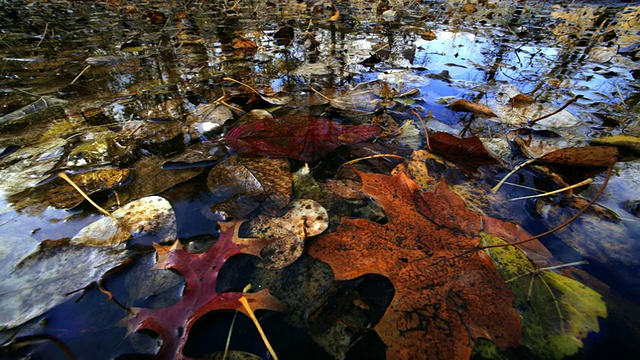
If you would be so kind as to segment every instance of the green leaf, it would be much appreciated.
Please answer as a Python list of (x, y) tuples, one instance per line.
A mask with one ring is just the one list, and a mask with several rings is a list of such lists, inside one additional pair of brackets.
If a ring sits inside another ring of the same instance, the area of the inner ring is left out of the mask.
[[(539, 269), (517, 248), (511, 246), (486, 249), (484, 250), (493, 260), (515, 296), (514, 305), (521, 315), (523, 327), (522, 342), (538, 359), (559, 359), (577, 353), (583, 345), (582, 340), (591, 332), (599, 332), (598, 317), (607, 317), (607, 310), (603, 299), (597, 292), (577, 281), (554, 272), (550, 269)], [(484, 244), (506, 244), (505, 240), (486, 234), (482, 234)]]

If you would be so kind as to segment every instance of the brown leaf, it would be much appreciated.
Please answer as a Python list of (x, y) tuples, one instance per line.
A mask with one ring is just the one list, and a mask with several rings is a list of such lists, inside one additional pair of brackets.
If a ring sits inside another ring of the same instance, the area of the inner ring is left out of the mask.
[(562, 165), (583, 166), (608, 167), (617, 160), (618, 151), (615, 147), (609, 146), (590, 146), (586, 147), (577, 147), (560, 149), (544, 155), (536, 160), (537, 162), (561, 164)]
[(478, 116), (489, 117), (487, 118), (493, 117), (497, 117), (488, 107), (463, 99), (459, 99), (454, 101), (449, 104), (449, 108), (453, 111), (462, 112), (470, 112)]
[[(231, 200), (235, 202), (240, 197), (249, 197), (258, 200), (268, 199), (267, 210), (274, 211), (285, 207), (290, 201), (292, 176), (289, 169), (289, 162), (285, 159), (251, 158), (245, 158), (231, 157), (213, 168), (207, 177), (207, 185), (210, 190), (220, 201)], [(244, 217), (258, 205), (257, 201), (253, 202), (249, 201), (247, 208), (226, 204), (224, 211), (232, 212), (239, 217)]]
[(381, 224), (361, 219), (344, 219), (336, 232), (322, 236), (310, 244), (309, 253), (332, 266), (337, 280), (349, 280), (371, 272), (389, 277), (395, 288), (395, 295), (385, 314), (374, 328), (387, 346), (387, 359), (425, 359), (429, 358), (458, 359), (468, 358), (476, 340), (481, 337), (490, 339), (500, 347), (514, 346), (520, 342), (520, 318), (512, 306), (513, 296), (491, 261), (483, 252), (476, 249), (480, 240), (478, 236), (485, 218), (467, 209), (461, 199), (449, 190), (442, 181), (433, 192), (422, 193), (418, 185), (401, 172), (392, 177), (378, 174), (358, 173), (363, 181), (363, 190), (385, 209), (388, 223)]
[[(583, 147), (567, 148), (556, 150), (536, 159), (536, 163), (540, 163), (551, 172), (550, 176), (553, 177), (559, 175), (562, 179), (555, 179), (561, 186), (565, 186), (576, 183), (601, 173), (603, 169), (608, 167), (617, 161), (618, 152), (616, 147), (608, 146), (589, 146)], [(537, 170), (545, 170), (538, 167)]]
[(237, 37), (232, 40), (233, 45), (232, 46), (233, 49), (238, 50), (252, 50), (257, 49), (257, 47), (256, 43), (248, 39), (241, 37)]
[(430, 144), (432, 150), (446, 159), (452, 162), (459, 164), (467, 170), (475, 170), (478, 166), (496, 164), (497, 160), (491, 156), (477, 136), (466, 138), (459, 138), (444, 132), (437, 132), (429, 136)]
[(535, 102), (534, 98), (528, 95), (522, 94), (518, 94), (513, 97), (509, 99), (508, 104), (512, 106), (513, 107), (518, 108), (525, 107)]
[[(70, 176), (71, 180), (89, 195), (100, 191), (112, 189), (121, 185), (130, 176), (130, 169), (100, 169)], [(71, 208), (76, 206), (84, 201), (84, 197), (68, 183), (60, 179), (52, 183), (52, 188), (48, 190), (45, 196), (51, 205), (60, 208)]]

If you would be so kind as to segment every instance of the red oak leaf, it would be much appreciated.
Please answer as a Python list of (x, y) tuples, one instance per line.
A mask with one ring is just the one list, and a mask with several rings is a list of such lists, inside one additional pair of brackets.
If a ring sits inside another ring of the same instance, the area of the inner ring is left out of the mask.
[[(337, 280), (349, 280), (368, 273), (376, 273), (388, 277), (394, 285), (395, 293), (393, 300), (375, 329), (387, 347), (387, 359), (468, 359), (477, 338), (488, 338), (500, 347), (516, 346), (520, 341), (521, 327), (520, 318), (512, 306), (513, 295), (487, 255), (477, 248), (480, 241), (478, 232), (483, 230), (483, 220), (490, 219), (467, 209), (461, 199), (442, 182), (431, 192), (423, 193), (417, 184), (402, 172), (394, 176), (358, 172), (363, 181), (362, 191), (370, 196), (384, 208), (388, 222), (381, 224), (362, 219), (344, 219), (336, 232), (322, 236), (310, 244), (309, 253), (332, 267)], [(491, 219), (491, 229), (505, 229), (496, 224), (497, 219)]]
[(262, 119), (238, 126), (230, 130), (224, 139), (227, 145), (236, 152), (252, 156), (284, 157), (307, 161), (313, 161), (342, 145), (350, 144), (364, 141), (380, 134), (381, 128), (374, 125), (343, 125), (331, 120), (309, 117), (286, 117), (271, 119)]
[(186, 286), (181, 298), (176, 304), (168, 308), (152, 309), (134, 309), (134, 313), (128, 320), (130, 332), (146, 329), (157, 333), (163, 340), (162, 347), (157, 355), (158, 359), (181, 359), (185, 358), (182, 352), (191, 328), (200, 317), (214, 310), (238, 310), (248, 315), (238, 299), (243, 296), (247, 299), (252, 309), (266, 309), (280, 311), (284, 310), (285, 306), (269, 294), (268, 289), (253, 293), (230, 292), (216, 293), (217, 276), (224, 263), (231, 257), (238, 254), (248, 254), (259, 256), (261, 249), (269, 243), (265, 239), (239, 238), (238, 231), (242, 221), (220, 223), (222, 230), (218, 242), (204, 253), (195, 254), (182, 250), (178, 241), (172, 246), (155, 245), (158, 256), (157, 262), (154, 268), (173, 269), (181, 274), (186, 279)]

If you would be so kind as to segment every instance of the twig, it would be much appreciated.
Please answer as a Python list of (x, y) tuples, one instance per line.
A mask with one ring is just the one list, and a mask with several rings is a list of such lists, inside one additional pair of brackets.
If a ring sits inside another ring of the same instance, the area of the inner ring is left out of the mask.
[(622, 95), (621, 92), (620, 88), (618, 83), (616, 83), (616, 86), (617, 92), (621, 100), (621, 102), (623, 105), (627, 105), (626, 104)]
[(255, 89), (249, 85), (239, 81), (232, 78), (224, 77), (223, 80), (227, 81), (231, 81), (246, 87), (258, 95), (263, 95)]
[(537, 159), (533, 158), (535, 159), (530, 159), (518, 165), (506, 175), (503, 178), (498, 184), (491, 189), (491, 193), (496, 193), (498, 190), (505, 182), (508, 178), (520, 169), (529, 164), (535, 161)]
[(426, 143), (426, 147), (429, 151), (433, 151), (432, 150), (430, 146), (430, 143), (428, 130), (424, 121), (420, 115), (413, 109), (411, 110), (414, 115), (417, 116), (424, 130), (425, 134)]
[(332, 99), (328, 97), (316, 90), (310, 85), (309, 88), (315, 93), (326, 100), (330, 102)]
[(602, 185), (598, 191), (590, 201), (572, 217), (562, 224), (554, 228), (542, 233), (529, 238), (511, 243), (503, 244), (498, 244), (479, 246), (478, 249), (483, 249), (499, 247), (514, 246), (526, 243), (543, 237), (553, 233), (567, 226), (575, 220), (587, 210), (599, 197), (603, 192), (607, 185), (612, 173), (615, 161), (609, 165), (604, 181)]
[(558, 113), (563, 110), (567, 107), (572, 103), (576, 101), (583, 96), (581, 95), (576, 95), (573, 97), (566, 103), (561, 107), (554, 111), (550, 113), (529, 121), (530, 125), (535, 123), (536, 122), (552, 116)]
[(70, 84), (74, 84), (87, 70), (91, 67), (91, 65), (87, 65), (73, 80)]
[(391, 158), (395, 158), (404, 160), (408, 160), (404, 157), (399, 155), (391, 154), (374, 154), (376, 155), (372, 155), (355, 159), (348, 161), (344, 163), (339, 166), (338, 170), (344, 166), (350, 165), (361, 161), (376, 158), (387, 157)]
[(563, 188), (548, 192), (534, 195), (518, 197), (510, 199), (508, 200), (510, 201), (514, 201), (526, 199), (542, 197), (559, 193), (579, 187), (585, 185), (587, 185), (593, 182), (593, 179), (589, 178), (579, 183), (572, 185)]

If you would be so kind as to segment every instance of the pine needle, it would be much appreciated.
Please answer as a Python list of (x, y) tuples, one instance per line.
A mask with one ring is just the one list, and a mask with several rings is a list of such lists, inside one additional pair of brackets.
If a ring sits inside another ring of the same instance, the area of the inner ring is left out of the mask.
[(563, 188), (548, 192), (534, 195), (518, 197), (510, 199), (509, 201), (513, 201), (527, 199), (542, 197), (559, 193), (592, 183), (593, 179), (589, 178), (579, 183), (572, 185)]
[(404, 160), (408, 160), (404, 157), (399, 155), (391, 154), (374, 154), (376, 155), (372, 155), (355, 159), (346, 162), (340, 165), (339, 169), (338, 170), (344, 166), (350, 165), (361, 161), (376, 158), (380, 158), (384, 157), (395, 158)]
[(263, 95), (255, 89), (249, 85), (239, 81), (232, 78), (224, 77), (223, 80), (227, 81), (231, 81), (243, 86), (247, 87), (249, 89), (253, 92), (258, 95)]
[(73, 80), (70, 84), (74, 84), (87, 70), (91, 67), (91, 65), (87, 65)]
[(498, 184), (491, 189), (491, 193), (496, 193), (499, 189), (505, 182), (508, 178), (520, 169), (525, 166), (535, 161), (537, 159), (533, 158), (535, 159), (530, 159), (522, 163), (517, 166), (504, 177), (503, 178)]

